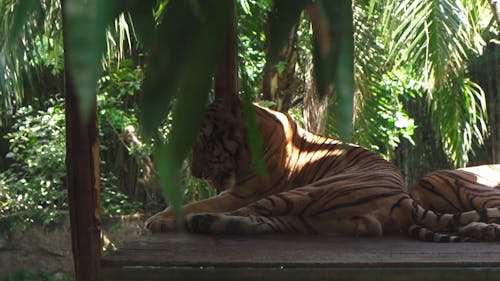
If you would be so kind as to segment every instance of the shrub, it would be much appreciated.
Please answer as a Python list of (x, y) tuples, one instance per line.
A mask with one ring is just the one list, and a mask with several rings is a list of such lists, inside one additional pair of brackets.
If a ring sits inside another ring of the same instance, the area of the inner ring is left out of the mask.
[[(4, 136), (9, 142), (10, 152), (6, 155), (12, 162), (8, 169), (0, 173), (0, 217), (8, 218), (8, 222), (14, 227), (25, 229), (33, 222), (40, 222), (45, 226), (58, 223), (61, 217), (61, 210), (67, 210), (67, 196), (65, 164), (65, 136), (64, 109), (62, 99), (56, 98), (46, 101), (46, 110), (35, 110), (30, 106), (21, 108), (14, 116), (14, 122), (10, 132)], [(101, 177), (101, 196), (102, 212), (104, 216), (122, 215), (134, 212), (139, 208), (139, 204), (130, 201), (126, 195), (117, 190), (116, 177), (106, 170)]]
[(59, 210), (67, 208), (67, 195), (64, 187), (65, 175), (64, 158), (65, 154), (64, 125), (64, 111), (58, 98), (47, 101), (47, 110), (35, 111), (31, 106), (23, 107), (16, 112), (11, 132), (4, 136), (9, 142), (10, 152), (6, 155), (12, 162), (8, 169), (0, 174), (0, 201), (2, 205), (0, 211), (0, 217), (17, 215), (19, 221), (29, 223), (40, 220), (44, 225), (57, 222), (60, 217)]

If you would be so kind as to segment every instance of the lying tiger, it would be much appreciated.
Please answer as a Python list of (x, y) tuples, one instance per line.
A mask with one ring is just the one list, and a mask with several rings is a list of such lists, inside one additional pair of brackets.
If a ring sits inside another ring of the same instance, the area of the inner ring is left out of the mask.
[[(264, 233), (296, 233), (330, 235), (380, 236), (384, 233), (403, 231), (419, 240), (447, 242), (464, 241), (500, 241), (500, 211), (499, 207), (448, 214), (440, 214), (424, 208), (411, 198), (404, 188), (404, 178), (395, 166), (372, 152), (360, 146), (344, 143), (308, 132), (298, 126), (288, 115), (257, 106), (254, 109), (263, 145), (264, 159), (267, 169), (266, 176), (258, 176), (252, 165), (242, 107), (240, 101), (226, 102), (217, 99), (207, 110), (203, 126), (192, 148), (193, 157), (191, 169), (193, 176), (206, 180), (221, 193), (217, 196), (184, 206), (185, 224), (188, 231), (203, 233), (255, 234)], [(175, 230), (176, 224), (172, 210), (168, 208), (148, 219), (146, 226), (154, 232)]]
[(500, 164), (495, 165), (486, 165), (466, 168), (453, 170), (440, 170), (428, 174), (414, 185), (411, 190), (411, 194), (414, 199), (425, 208), (431, 209), (435, 211), (447, 213), (452, 213), (475, 210), (480, 210), (484, 208), (500, 208)]

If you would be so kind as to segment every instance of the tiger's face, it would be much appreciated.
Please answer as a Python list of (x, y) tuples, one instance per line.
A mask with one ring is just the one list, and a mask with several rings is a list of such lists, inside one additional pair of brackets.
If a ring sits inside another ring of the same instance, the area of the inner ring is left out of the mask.
[(241, 115), (241, 110), (237, 108), (228, 109), (221, 103), (214, 102), (207, 110), (201, 130), (196, 139), (192, 147), (192, 154), (191, 171), (193, 176), (202, 179), (206, 180), (219, 192), (234, 187), (238, 173), (242, 155), (244, 152), (246, 145), (244, 121)]

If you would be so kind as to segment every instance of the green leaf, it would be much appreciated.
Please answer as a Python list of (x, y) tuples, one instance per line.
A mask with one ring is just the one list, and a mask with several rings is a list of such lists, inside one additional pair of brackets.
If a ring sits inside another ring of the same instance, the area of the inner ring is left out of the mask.
[[(171, 88), (172, 92), (163, 92), (163, 94), (174, 96), (177, 98), (173, 111), (173, 121), (169, 142), (164, 145), (160, 145), (156, 152), (157, 165), (161, 181), (165, 189), (165, 193), (178, 217), (182, 217), (181, 203), (183, 191), (180, 187), (180, 171), (183, 161), (188, 153), (201, 125), (205, 106), (208, 100), (208, 96), (216, 63), (220, 54), (224, 31), (229, 16), (234, 9), (234, 1), (228, 0), (201, 0), (188, 2), (192, 5), (183, 5), (176, 8), (178, 13), (189, 16), (186, 20), (191, 26), (191, 36), (184, 36), (190, 40), (185, 40), (185, 56), (176, 59), (175, 63), (183, 66), (183, 70), (178, 77), (178, 81), (168, 80), (164, 83), (171, 82), (179, 86), (174, 88), (170, 85), (165, 85), (165, 87)], [(174, 32), (180, 35), (186, 32), (185, 26), (179, 24)], [(170, 17), (177, 17), (179, 14), (169, 14)], [(177, 41), (171, 41), (170, 44), (176, 45)], [(182, 3), (187, 1), (180, 0), (176, 4)], [(169, 4), (174, 4), (176, 0), (172, 0)], [(178, 219), (178, 223), (182, 223), (182, 219)], [(167, 11), (173, 7), (167, 6)], [(169, 21), (167, 15), (164, 21)], [(170, 48), (174, 46), (164, 46)]]
[(354, 93), (354, 49), (353, 28), (352, 1), (336, 0), (337, 6), (332, 12), (331, 16), (338, 19), (337, 29), (340, 30), (337, 41), (338, 46), (337, 63), (335, 73), (335, 84), (337, 92), (338, 101), (338, 105), (336, 109), (339, 113), (339, 125), (340, 136), (346, 141), (351, 140), (352, 128), (353, 105)]
[(13, 44), (17, 44), (17, 43), (21, 37), (24, 26), (30, 17), (30, 15), (35, 11), (41, 11), (40, 1), (34, 0), (19, 0), (17, 4), (13, 10), (13, 16), (12, 21), (9, 32), (6, 33), (6, 39), (5, 46), (7, 49), (11, 49)]
[(142, 0), (133, 2), (133, 5), (127, 8), (132, 19), (135, 33), (137, 34), (139, 40), (144, 46), (149, 47), (150, 42), (151, 38), (155, 33), (154, 31), (155, 27), (155, 22), (154, 18), (153, 9), (154, 1), (150, 0), (148, 1)]
[(97, 81), (101, 71), (101, 58), (105, 50), (106, 45), (105, 36), (105, 30), (115, 14), (116, 8), (114, 1), (87, 0), (88, 1), (74, 0), (63, 0), (63, 19), (65, 47), (66, 56), (70, 70), (69, 72), (76, 89), (76, 93), (79, 100), (80, 111), (84, 120), (88, 120), (92, 106), (94, 105), (97, 85)]
[(251, 95), (246, 91), (243, 95), (243, 106), (244, 114), (246, 119), (250, 148), (252, 155), (253, 164), (257, 172), (260, 176), (264, 176), (266, 172), (266, 167), (264, 162), (264, 158), (262, 148), (261, 136), (258, 128), (255, 113), (253, 110), (252, 100)]
[(276, 62), (280, 50), (285, 42), (288, 38), (293, 26), (299, 22), (301, 12), (304, 10), (307, 5), (313, 2), (310, 0), (295, 0), (291, 1), (287, 0), (275, 0), (270, 16), (270, 27), (269, 50), (266, 58), (268, 62)]
[(329, 110), (329, 114), (333, 114), (337, 120), (339, 135), (345, 141), (350, 140), (352, 131), (353, 98), (354, 96), (354, 50), (353, 25), (352, 2), (340, 0), (317, 0), (318, 11), (312, 15), (315, 34), (313, 57), (318, 89), (318, 95), (323, 96), (335, 89), (336, 98), (337, 102), (330, 105)]
[(249, 3), (249, 0), (239, 0), (240, 4), (242, 8), (245, 13), (251, 16), (252, 14)]
[[(163, 20), (153, 32), (153, 36), (142, 35), (147, 42), (144, 41), (147, 52), (147, 64), (145, 72), (144, 91), (141, 102), (141, 120), (143, 121), (144, 131), (147, 136), (153, 134), (167, 114), (171, 109), (171, 103), (179, 87), (183, 76), (186, 72), (186, 66), (185, 61), (189, 59), (191, 45), (199, 31), (201, 27), (195, 10), (189, 3), (197, 3), (197, 1), (191, 1), (173, 0), (168, 2)], [(145, 27), (149, 26), (148, 22), (142, 23)], [(146, 30), (140, 34), (147, 34)], [(199, 48), (203, 46), (204, 42), (198, 47)]]

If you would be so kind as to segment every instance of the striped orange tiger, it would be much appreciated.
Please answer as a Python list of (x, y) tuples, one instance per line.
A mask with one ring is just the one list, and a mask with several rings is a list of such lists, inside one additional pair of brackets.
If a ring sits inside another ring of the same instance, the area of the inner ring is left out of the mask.
[[(473, 210), (467, 212), (450, 214), (439, 214), (424, 208), (411, 198), (404, 188), (404, 178), (395, 166), (372, 152), (360, 146), (344, 143), (305, 131), (288, 115), (257, 106), (254, 109), (263, 145), (264, 159), (267, 170), (266, 176), (259, 176), (253, 168), (246, 132), (246, 124), (240, 100), (234, 102), (217, 100), (207, 109), (202, 129), (192, 148), (192, 174), (211, 183), (221, 193), (214, 197), (184, 206), (185, 224), (188, 231), (207, 233), (255, 234), (264, 233), (297, 233), (331, 235), (378, 236), (388, 233), (403, 231), (420, 240), (433, 241), (487, 241), (500, 240), (500, 208)], [(175, 230), (176, 224), (172, 210), (168, 208), (148, 219), (146, 226), (153, 232)]]
[(500, 208), (500, 164), (496, 165), (485, 165), (452, 170), (441, 170), (432, 172), (428, 174), (414, 185), (411, 190), (412, 197), (424, 207), (435, 211), (448, 213), (461, 212), (486, 208)]

